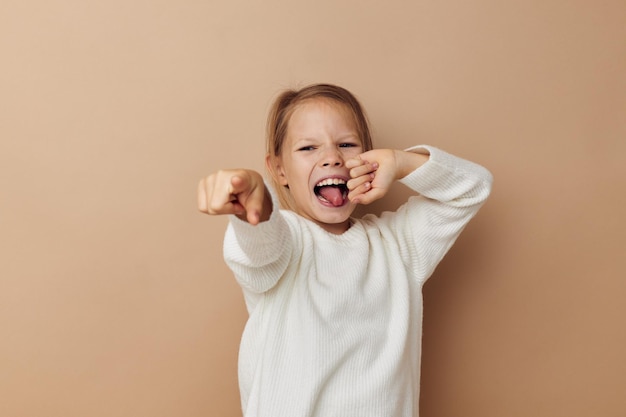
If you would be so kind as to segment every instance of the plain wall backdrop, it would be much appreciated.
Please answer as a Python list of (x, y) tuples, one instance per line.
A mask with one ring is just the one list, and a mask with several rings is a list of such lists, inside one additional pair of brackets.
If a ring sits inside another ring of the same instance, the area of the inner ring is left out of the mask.
[[(317, 82), (337, 83), (356, 93), (370, 114), (376, 147), (404, 148), (419, 143), (429, 143), (488, 167), (496, 177), (493, 195), (425, 286), (425, 309), (421, 412), (423, 417), (621, 417), (626, 415), (626, 255), (626, 3), (622, 0), (315, 1), (79, 0), (25, 0), (0, 3), (0, 415), (4, 417), (241, 416), (236, 373), (238, 342), (247, 316), (240, 291), (222, 260), (221, 243), (227, 219), (202, 215), (195, 209), (197, 180), (220, 167), (248, 167), (263, 170), (265, 117), (272, 99), (282, 89)], [(407, 196), (400, 186), (369, 211), (393, 208)]]

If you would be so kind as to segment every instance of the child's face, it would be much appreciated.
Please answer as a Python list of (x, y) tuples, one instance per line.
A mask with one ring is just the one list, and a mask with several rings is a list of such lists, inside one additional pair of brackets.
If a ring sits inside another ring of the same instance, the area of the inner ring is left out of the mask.
[(341, 233), (349, 228), (349, 218), (356, 206), (348, 200), (346, 183), (350, 178), (349, 171), (345, 166), (345, 161), (356, 157), (364, 151), (351, 114), (343, 105), (324, 99), (315, 99), (301, 103), (294, 111), (289, 121), (286, 135), (281, 154), (277, 159), (276, 170), (281, 185), (288, 186), (294, 201), (297, 213), (313, 221), (331, 233)]

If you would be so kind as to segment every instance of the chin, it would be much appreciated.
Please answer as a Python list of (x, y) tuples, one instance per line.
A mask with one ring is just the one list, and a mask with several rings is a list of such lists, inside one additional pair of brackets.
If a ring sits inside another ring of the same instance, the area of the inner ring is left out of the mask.
[(322, 213), (315, 218), (317, 222), (326, 224), (330, 226), (338, 226), (347, 222), (354, 211), (355, 207), (345, 206), (340, 209), (333, 209), (339, 211), (335, 213)]

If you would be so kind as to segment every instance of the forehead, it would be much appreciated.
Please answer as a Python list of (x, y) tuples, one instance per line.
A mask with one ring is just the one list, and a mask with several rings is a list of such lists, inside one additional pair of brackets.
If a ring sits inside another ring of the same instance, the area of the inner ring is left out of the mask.
[(357, 126), (353, 112), (347, 105), (330, 99), (320, 98), (308, 99), (296, 105), (289, 120), (287, 128), (288, 135), (296, 133), (305, 130), (322, 130), (320, 129), (352, 131), (357, 134)]

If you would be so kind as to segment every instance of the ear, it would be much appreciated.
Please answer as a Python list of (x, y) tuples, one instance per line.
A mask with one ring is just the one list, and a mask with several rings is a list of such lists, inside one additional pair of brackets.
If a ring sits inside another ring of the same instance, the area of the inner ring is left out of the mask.
[(271, 174), (274, 180), (279, 184), (288, 188), (288, 184), (284, 169), (282, 164), (282, 160), (280, 156), (274, 157), (268, 154), (265, 159), (266, 167), (267, 171)]

